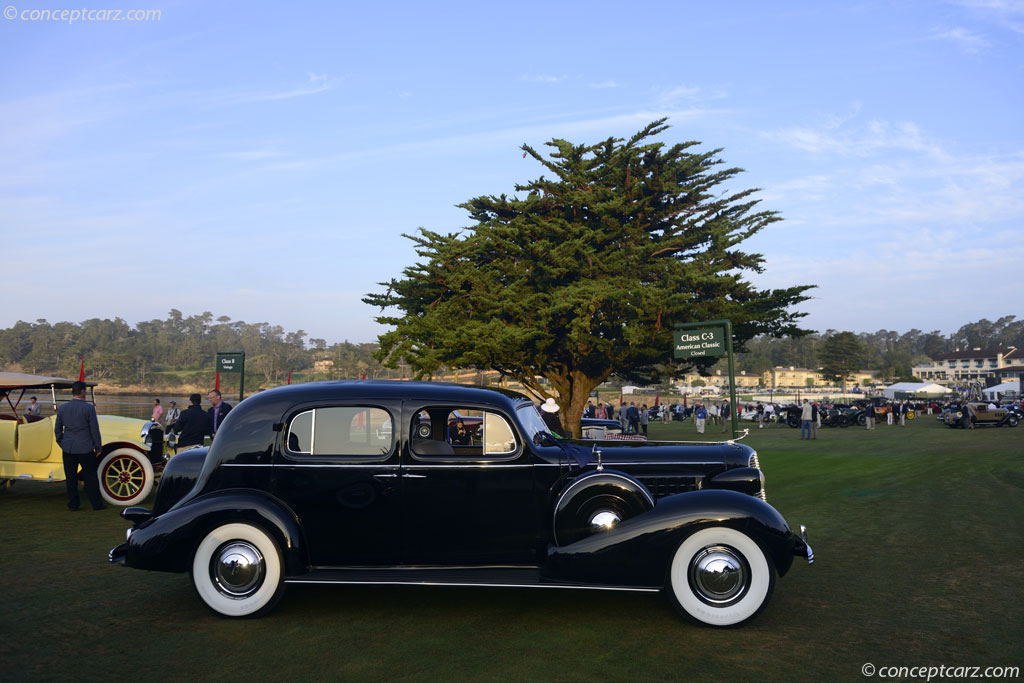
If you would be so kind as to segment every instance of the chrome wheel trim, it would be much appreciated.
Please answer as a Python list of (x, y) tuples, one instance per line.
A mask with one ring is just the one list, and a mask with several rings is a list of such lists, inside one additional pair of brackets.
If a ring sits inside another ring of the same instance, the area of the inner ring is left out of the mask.
[(266, 574), (266, 561), (256, 546), (244, 540), (232, 540), (220, 546), (211, 558), (210, 575), (212, 581), (220, 594), (233, 599), (243, 599), (255, 593), (261, 586)]
[(602, 509), (597, 511), (590, 517), (589, 526), (593, 531), (598, 531), (610, 529), (616, 524), (621, 521), (621, 517), (618, 512), (608, 509)]
[(700, 599), (712, 604), (727, 604), (739, 598), (749, 585), (749, 573), (741, 557), (728, 546), (716, 545), (704, 548), (694, 556), (688, 572), (691, 585)]

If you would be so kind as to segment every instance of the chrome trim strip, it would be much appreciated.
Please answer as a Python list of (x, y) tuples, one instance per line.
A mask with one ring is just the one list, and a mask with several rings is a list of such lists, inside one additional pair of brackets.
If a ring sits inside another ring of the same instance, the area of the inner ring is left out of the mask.
[[(609, 462), (603, 459), (603, 464), (605, 468), (611, 467), (645, 465), (670, 466), (689, 465), (726, 465), (725, 461), (641, 461), (619, 462)], [(565, 463), (552, 463), (542, 462), (534, 466), (566, 467)]]
[[(391, 469), (395, 470), (399, 469), (399, 465), (391, 465), (380, 463), (373, 464), (359, 463), (353, 463), (349, 464), (341, 463), (281, 463), (283, 464), (272, 465), (279, 468), (293, 469), (294, 468), (336, 468), (359, 469)], [(269, 465), (245, 465), (223, 464), (220, 466), (271, 466)]]
[(295, 584), (343, 584), (366, 585), (412, 585), (435, 586), (470, 587), (521, 588), (543, 588), (566, 589), (595, 590), (634, 592), (660, 592), (662, 588), (622, 587), (590, 586), (539, 584), (487, 583), (454, 583), (433, 581), (361, 580), (325, 580), (303, 579), (285, 579), (284, 583)]
[(418, 463), (404, 465), (403, 469), (420, 469), (424, 470), (441, 469), (492, 469), (523, 468), (532, 467), (535, 465), (529, 463), (523, 464), (480, 463), (467, 463), (463, 464), (446, 462), (429, 465)]

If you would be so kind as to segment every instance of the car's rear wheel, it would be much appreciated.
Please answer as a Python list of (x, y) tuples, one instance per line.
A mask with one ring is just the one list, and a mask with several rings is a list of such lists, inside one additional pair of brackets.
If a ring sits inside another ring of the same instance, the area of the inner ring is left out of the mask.
[(151, 493), (154, 483), (154, 473), (152, 465), (146, 455), (134, 449), (125, 447), (113, 450), (102, 459), (98, 468), (98, 476), (101, 495), (110, 505), (125, 506), (135, 505), (141, 502)]
[(594, 534), (609, 530), (621, 522), (654, 508), (653, 498), (644, 486), (632, 478), (620, 473), (606, 472), (588, 474), (576, 480), (560, 495), (555, 505), (553, 528), (556, 545), (564, 546)]
[(685, 617), (701, 624), (718, 627), (737, 626), (755, 617), (766, 605), (774, 588), (775, 578), (774, 568), (763, 550), (751, 537), (737, 530), (725, 527), (710, 527), (698, 531), (686, 538), (676, 550), (668, 570), (667, 592), (672, 603)]
[(205, 604), (219, 614), (229, 617), (248, 617), (258, 615), (272, 608), (280, 598), (283, 591), (282, 560), (280, 551), (275, 540), (259, 527), (246, 523), (229, 523), (211, 530), (197, 548), (193, 560), (191, 574), (194, 587)]

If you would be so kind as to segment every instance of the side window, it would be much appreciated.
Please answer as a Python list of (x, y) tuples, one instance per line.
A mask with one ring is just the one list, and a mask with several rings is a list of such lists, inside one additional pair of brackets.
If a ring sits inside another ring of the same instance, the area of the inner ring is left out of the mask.
[(391, 418), (388, 412), (379, 408), (356, 406), (339, 406), (312, 409), (296, 415), (289, 424), (287, 440), (287, 449), (290, 453), (329, 457), (378, 457), (387, 455), (392, 451), (394, 440)]
[(484, 413), (483, 434), (485, 455), (507, 455), (513, 453), (516, 448), (514, 434), (510, 425), (502, 416), (490, 412)]
[(517, 447), (513, 429), (506, 419), (498, 414), (474, 408), (455, 408), (438, 406), (421, 410), (414, 416), (412, 426), (412, 451), (419, 456), (437, 456), (463, 458), (500, 457), (514, 454)]

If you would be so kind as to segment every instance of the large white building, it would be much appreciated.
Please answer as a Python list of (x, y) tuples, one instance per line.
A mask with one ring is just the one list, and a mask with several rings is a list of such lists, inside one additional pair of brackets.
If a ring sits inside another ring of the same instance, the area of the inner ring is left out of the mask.
[(925, 381), (952, 383), (956, 382), (983, 381), (989, 377), (998, 377), (1000, 370), (1020, 362), (1020, 355), (1015, 347), (1008, 346), (1003, 348), (985, 349), (977, 348), (960, 350), (942, 355), (928, 363), (916, 364), (912, 370), (914, 376)]

